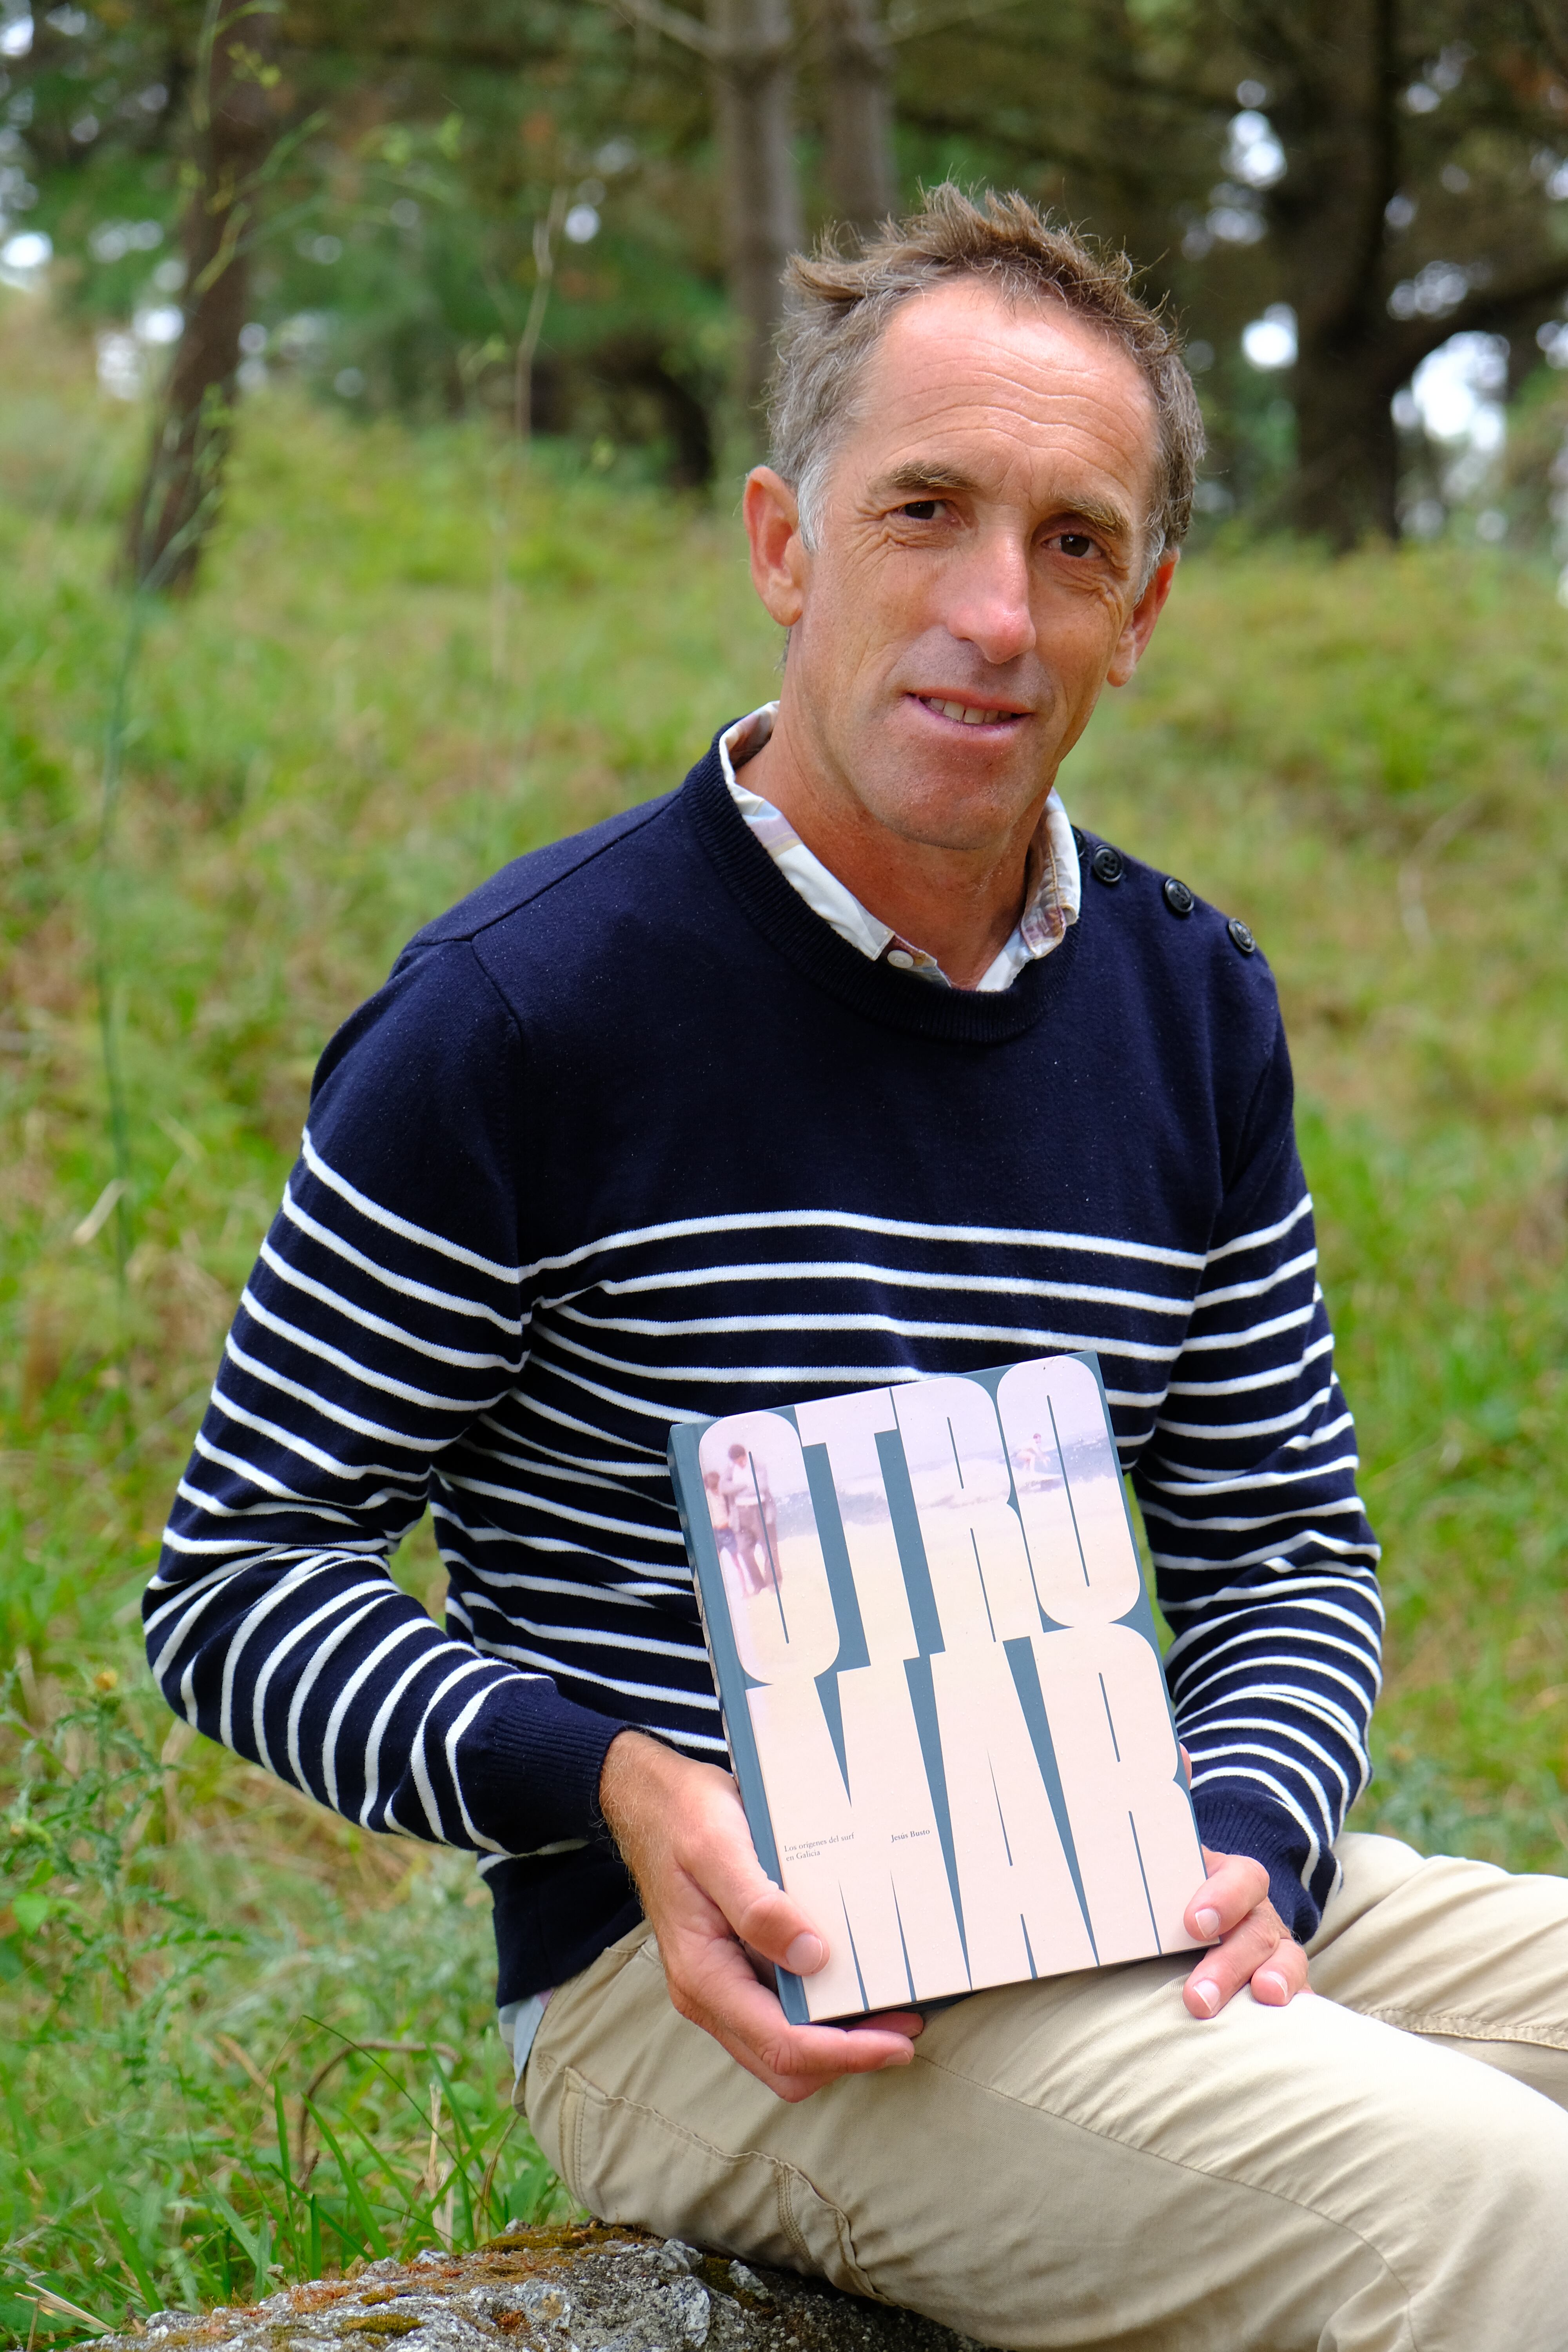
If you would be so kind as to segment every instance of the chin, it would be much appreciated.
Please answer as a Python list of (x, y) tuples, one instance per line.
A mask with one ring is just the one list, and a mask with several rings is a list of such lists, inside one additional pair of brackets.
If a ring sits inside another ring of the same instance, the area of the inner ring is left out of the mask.
[(940, 785), (925, 790), (860, 791), (861, 803), (875, 820), (895, 836), (922, 846), (963, 852), (984, 850), (1015, 824), (1020, 810), (1037, 796), (1037, 786), (1022, 794), (956, 795), (950, 784), (945, 791)]
[(963, 851), (984, 849), (1015, 824), (1020, 812), (1039, 797), (1043, 780), (1034, 773), (964, 775), (962, 758), (940, 764), (928, 759), (900, 761), (890, 772), (880, 772), (868, 762), (861, 764), (856, 778), (856, 794), (868, 814), (895, 835), (928, 846)]

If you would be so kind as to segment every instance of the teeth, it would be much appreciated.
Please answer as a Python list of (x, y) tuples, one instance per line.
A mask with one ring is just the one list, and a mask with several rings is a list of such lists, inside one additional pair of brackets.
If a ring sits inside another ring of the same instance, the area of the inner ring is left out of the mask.
[(931, 702), (927, 705), (952, 720), (973, 726), (994, 722), (1001, 714), (992, 710), (969, 707), (956, 701)]

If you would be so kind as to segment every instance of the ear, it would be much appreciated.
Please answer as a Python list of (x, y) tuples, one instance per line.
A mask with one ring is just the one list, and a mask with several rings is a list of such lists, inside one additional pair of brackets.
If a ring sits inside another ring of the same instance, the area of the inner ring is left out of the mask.
[(798, 506), (795, 491), (771, 467), (756, 467), (747, 478), (742, 512), (750, 545), (752, 578), (757, 593), (772, 617), (785, 629), (795, 627), (803, 611), (810, 560), (800, 534)]
[(1107, 671), (1107, 683), (1118, 688), (1130, 681), (1147, 646), (1170, 592), (1180, 556), (1179, 547), (1163, 557), (1143, 593), (1129, 614)]

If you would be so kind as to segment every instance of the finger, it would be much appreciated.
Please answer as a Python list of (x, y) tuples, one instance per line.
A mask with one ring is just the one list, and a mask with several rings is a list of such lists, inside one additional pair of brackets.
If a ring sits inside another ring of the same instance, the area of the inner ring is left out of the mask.
[(912, 2056), (911, 2030), (918, 2031), (921, 2021), (911, 2014), (853, 2028), (791, 2027), (775, 1998), (752, 1975), (736, 1946), (721, 1945), (708, 1955), (693, 1984), (685, 1985), (669, 1970), (671, 1991), (680, 2011), (713, 2035), (742, 2065), (785, 2100), (799, 2100), (837, 2077), (908, 2063)]
[(1292, 1938), (1286, 1937), (1251, 1978), (1250, 1986), (1254, 1998), (1269, 2006), (1283, 2006), (1309, 1987), (1309, 1958), (1304, 1948)]
[(741, 2036), (776, 2070), (838, 2073), (866, 2071), (889, 2063), (905, 2063), (912, 2040), (923, 2031), (924, 2021), (918, 2012), (891, 2012), (856, 2021), (847, 2026), (791, 2026), (775, 1995), (745, 1967), (735, 1969), (733, 1944), (723, 1944), (699, 1958), (688, 1986), (706, 2012), (700, 2021)]
[(1267, 1897), (1268, 1882), (1264, 1865), (1248, 1856), (1221, 1855), (1205, 1849), (1204, 1853), (1210, 1874), (1191, 1899), (1184, 1916), (1187, 1930), (1197, 1941), (1211, 1942), (1239, 1926)]
[(1197, 1963), (1187, 1980), (1184, 1999), (1190, 2014), (1202, 2019), (1215, 2016), (1258, 1971), (1274, 1963), (1279, 1946), (1286, 1940), (1280, 1924), (1271, 1906), (1264, 1903), (1227, 1935)]
[(601, 1784), (601, 1804), (642, 1892), (646, 1910), (662, 1935), (675, 1919), (699, 1932), (712, 1926), (714, 1912), (767, 1959), (805, 1976), (819, 1970), (828, 1957), (827, 1942), (806, 1914), (770, 1880), (761, 1865), (733, 1779), (728, 1773), (674, 1756), (636, 1733), (626, 1733), (611, 1746)]
[(826, 1941), (805, 1911), (767, 1876), (757, 1857), (742, 1816), (738, 1814), (739, 1833), (728, 1822), (698, 1853), (684, 1858), (689, 1876), (719, 1911), (735, 1937), (772, 1962), (802, 1976), (816, 1974), (829, 1958)]
[[(690, 1937), (667, 1932), (661, 1942), (661, 1952), (677, 2005), (704, 2024), (741, 2033), (754, 2049), (770, 2043), (781, 2033), (795, 2038), (788, 2045), (803, 2062), (808, 2054), (799, 2035), (821, 2037), (811, 2045), (818, 2056), (831, 2061), (834, 2071), (847, 2071), (887, 2059), (889, 2043), (900, 2045), (890, 2053), (897, 2061), (906, 2056), (910, 2041), (924, 2028), (918, 2012), (889, 2012), (847, 2026), (790, 2026), (774, 1990), (758, 1979), (742, 1948), (725, 1934)], [(846, 2053), (840, 2046), (851, 2033), (862, 2045), (856, 2053)]]

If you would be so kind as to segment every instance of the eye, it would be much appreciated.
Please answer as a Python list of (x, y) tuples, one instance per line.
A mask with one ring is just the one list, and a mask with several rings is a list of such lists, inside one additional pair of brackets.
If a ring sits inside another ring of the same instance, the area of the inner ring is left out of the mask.
[(1058, 535), (1055, 542), (1067, 556), (1075, 560), (1082, 560), (1097, 551), (1097, 542), (1087, 534), (1079, 532), (1065, 532)]
[(932, 498), (909, 500), (899, 508), (898, 512), (905, 519), (918, 522), (933, 521), (943, 501)]

